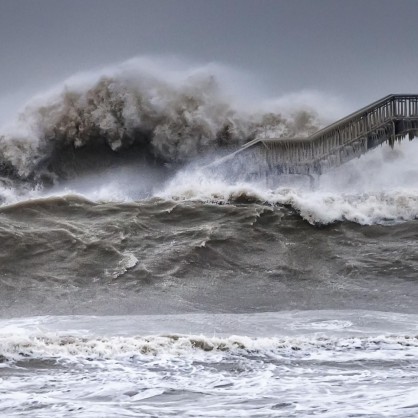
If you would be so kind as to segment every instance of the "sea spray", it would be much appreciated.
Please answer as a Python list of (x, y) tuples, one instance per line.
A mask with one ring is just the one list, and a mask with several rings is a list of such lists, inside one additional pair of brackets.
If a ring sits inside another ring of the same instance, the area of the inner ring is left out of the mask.
[(271, 134), (288, 137), (306, 135), (317, 129), (321, 124), (317, 112), (308, 106), (286, 109), (282, 103), (274, 105), (274, 101), (270, 101), (271, 108), (267, 110), (265, 100), (258, 103), (245, 103), (232, 96), (224, 67), (212, 65), (172, 70), (163, 69), (162, 65), (145, 59), (136, 59), (117, 66), (67, 80), (64, 85), (32, 100), (19, 115), (18, 120), (0, 132), (0, 174), (4, 176), (53, 183), (60, 178), (75, 177), (79, 168), (76, 163), (82, 153), (87, 154), (84, 166), (108, 166), (112, 156), (145, 156), (161, 163), (180, 163), (189, 162), (204, 153), (222, 148), (234, 148), (258, 135)]

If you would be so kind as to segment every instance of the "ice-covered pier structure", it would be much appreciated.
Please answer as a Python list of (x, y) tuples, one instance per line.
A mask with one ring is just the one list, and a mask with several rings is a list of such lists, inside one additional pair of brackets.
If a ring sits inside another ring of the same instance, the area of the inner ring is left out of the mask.
[(396, 140), (401, 140), (407, 136), (411, 139), (418, 134), (418, 95), (389, 95), (316, 132), (307, 138), (257, 138), (245, 144), (238, 150), (226, 157), (234, 166), (245, 154), (245, 163), (255, 175), (264, 173), (287, 174), (320, 174), (363, 154), (381, 144), (388, 141), (392, 147)]

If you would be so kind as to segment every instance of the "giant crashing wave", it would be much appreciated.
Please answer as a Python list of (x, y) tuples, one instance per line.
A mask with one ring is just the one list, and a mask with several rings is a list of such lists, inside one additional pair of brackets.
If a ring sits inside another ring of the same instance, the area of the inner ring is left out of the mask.
[(209, 71), (185, 72), (175, 82), (161, 73), (152, 74), (140, 68), (127, 74), (118, 70), (98, 75), (87, 83), (75, 84), (68, 81), (59, 89), (29, 103), (19, 115), (14, 126), (0, 133), (0, 177), (3, 183), (10, 181), (44, 185), (51, 185), (90, 170), (98, 170), (114, 165), (146, 159), (163, 166), (169, 164), (177, 166), (187, 163), (198, 157), (221, 150), (232, 149), (262, 134), (267, 130), (277, 136), (295, 136), (307, 135), (317, 128), (317, 115), (313, 112), (298, 110), (284, 116), (280, 113), (244, 110), (225, 94), (221, 78)]

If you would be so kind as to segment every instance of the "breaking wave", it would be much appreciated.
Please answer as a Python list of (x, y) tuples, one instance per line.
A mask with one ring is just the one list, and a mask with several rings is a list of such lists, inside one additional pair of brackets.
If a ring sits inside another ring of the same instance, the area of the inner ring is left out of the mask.
[(220, 204), (254, 203), (265, 204), (272, 206), (287, 206), (293, 209), (305, 220), (314, 225), (325, 225), (340, 221), (350, 221), (364, 225), (383, 224), (412, 220), (418, 218), (418, 190), (401, 190), (366, 192), (358, 194), (342, 193), (327, 191), (281, 187), (274, 189), (270, 189), (250, 183), (226, 184), (219, 182), (208, 182), (206, 186), (198, 187), (190, 184), (177, 187), (173, 190), (165, 191), (162, 196), (176, 200), (192, 200)]
[(190, 161), (197, 156), (223, 148), (234, 147), (268, 131), (278, 136), (307, 135), (319, 126), (318, 115), (312, 110), (291, 108), (283, 111), (283, 104), (279, 103), (269, 111), (264, 110), (261, 103), (239, 101), (232, 95), (225, 69), (220, 66), (210, 65), (197, 68), (163, 69), (165, 64), (145, 59), (135, 59), (115, 67), (69, 79), (62, 86), (32, 100), (19, 115), (18, 120), (0, 132), (0, 175), (6, 178), (29, 179), (44, 183), (55, 183), (57, 179), (70, 177), (85, 169), (108, 167), (117, 156), (122, 160), (144, 158), (162, 162), (179, 164)]
[(313, 179), (314, 184), (308, 176), (285, 176), (252, 180), (230, 178), (227, 168), (211, 173), (198, 168), (186, 169), (179, 172), (158, 195), (165, 199), (182, 200), (193, 200), (218, 204), (239, 203), (256, 203), (274, 206), (286, 206), (291, 208), (305, 220), (314, 225), (325, 225), (340, 221), (349, 221), (364, 225), (377, 224), (389, 224), (416, 219), (418, 215), (418, 186), (417, 182), (418, 144), (413, 141), (398, 144), (393, 151), (386, 147), (379, 148), (330, 172)]
[(14, 336), (2, 335), (0, 339), (0, 359), (4, 362), (38, 359), (77, 360), (84, 359), (88, 361), (114, 358), (132, 360), (140, 356), (170, 355), (179, 356), (187, 356), (195, 352), (212, 352), (268, 356), (277, 358), (296, 357), (309, 358), (313, 359), (322, 356), (321, 352), (331, 351), (336, 355), (349, 355), (353, 351), (358, 358), (358, 350), (363, 351), (363, 356), (372, 355), (376, 360), (376, 352), (385, 350), (398, 351), (405, 351), (405, 358), (412, 349), (415, 353), (418, 347), (418, 338), (413, 336), (347, 337), (269, 337), (255, 338), (244, 336), (216, 337), (177, 335), (119, 337), (86, 337), (66, 335), (46, 335), (41, 334), (28, 336)]

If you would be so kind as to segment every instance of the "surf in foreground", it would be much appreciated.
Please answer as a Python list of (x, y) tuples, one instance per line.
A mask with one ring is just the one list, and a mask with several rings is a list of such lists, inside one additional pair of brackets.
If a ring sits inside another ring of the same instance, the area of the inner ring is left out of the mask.
[(365, 311), (311, 311), (303, 313), (269, 313), (254, 315), (208, 315), (101, 317), (49, 317), (2, 321), (0, 334), (2, 389), (0, 393), (0, 412), (8, 416), (112, 416), (226, 416), (279, 417), (320, 415), (326, 417), (368, 416), (414, 417), (417, 409), (416, 368), (418, 364), (417, 316)]

